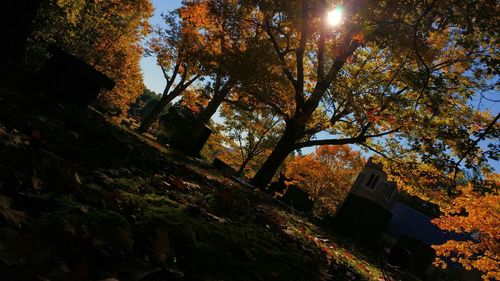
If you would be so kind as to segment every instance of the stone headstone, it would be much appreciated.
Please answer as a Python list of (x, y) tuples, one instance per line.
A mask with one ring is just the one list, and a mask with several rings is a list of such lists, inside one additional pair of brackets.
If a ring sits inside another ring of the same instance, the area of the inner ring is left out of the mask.
[[(403, 234), (399, 238), (396, 245), (391, 248), (391, 252), (389, 253), (388, 262), (394, 265), (399, 266), (415, 274), (420, 275), (425, 274), (426, 269), (431, 265), (434, 259), (435, 255), (435, 251), (430, 246), (419, 240), (409, 236)], [(401, 258), (400, 252), (405, 251), (410, 254)]]
[(198, 157), (200, 156), (200, 152), (203, 148), (205, 144), (208, 140), (212, 132), (212, 131), (209, 127), (204, 124), (200, 122), (196, 122), (195, 126), (193, 126), (193, 127), (190, 134), (190, 147), (186, 150), (187, 154), (193, 156)]
[(265, 190), (268, 193), (274, 196), (277, 195), (283, 196), (287, 188), (286, 181), (287, 180), (288, 180), (284, 174), (285, 173), (281, 173), (279, 178), (278, 181), (274, 182), (268, 186)]
[(314, 205), (314, 201), (310, 199), (309, 194), (302, 189), (294, 185), (290, 185), (287, 189), (281, 200), (295, 209), (302, 212), (311, 212)]
[(51, 57), (39, 71), (37, 77), (43, 89), (47, 95), (56, 101), (66, 105), (71, 105), (79, 107), (86, 107), (96, 100), (101, 89), (105, 89), (110, 90), (114, 88), (115, 82), (105, 75), (86, 63), (72, 55), (54, 46), (49, 46), (48, 51)]
[(234, 169), (229, 165), (220, 159), (219, 158), (215, 158), (212, 164), (214, 167), (220, 171), (226, 176), (230, 177), (236, 175), (237, 171)]
[(398, 245), (393, 245), (395, 246), (391, 247), (390, 251), (387, 257), (387, 260), (389, 264), (402, 268), (404, 268), (408, 267), (410, 260), (411, 256), (411, 252), (407, 249)]
[(170, 108), (166, 115), (159, 116), (160, 132), (158, 138), (158, 142), (169, 145), (174, 148), (179, 150), (185, 154), (190, 156), (200, 158), (200, 152), (213, 131), (202, 123), (198, 121), (193, 113), (188, 109), (182, 106), (175, 105)]

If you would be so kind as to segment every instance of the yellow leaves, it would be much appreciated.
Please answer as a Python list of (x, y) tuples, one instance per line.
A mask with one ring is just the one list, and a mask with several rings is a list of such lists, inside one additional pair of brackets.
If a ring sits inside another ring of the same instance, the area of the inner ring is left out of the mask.
[(188, 107), (191, 111), (195, 113), (199, 113), (204, 106), (205, 108), (208, 103), (208, 102), (207, 98), (203, 95), (202, 90), (198, 89), (195, 90), (189, 89), (183, 93), (182, 99), (181, 101), (184, 106)]
[(37, 27), (33, 35), (33, 54), (39, 48), (43, 50), (48, 43), (55, 43), (64, 50), (74, 54), (114, 80), (117, 84), (114, 90), (110, 92), (103, 92), (100, 97), (100, 106), (115, 112), (124, 111), (128, 106), (143, 91), (142, 77), (139, 64), (143, 52), (140, 42), (149, 28), (148, 20), (153, 10), (151, 2), (147, 0), (128, 1), (110, 0), (89, 1), (79, 0), (53, 0), (42, 4), (37, 23)]
[[(465, 267), (469, 269), (475, 268), (485, 273), (484, 278), (496, 278), (500, 277), (500, 247), (498, 247), (498, 241), (500, 238), (500, 195), (498, 192), (498, 185), (493, 184), (484, 186), (488, 190), (485, 194), (477, 192), (472, 184), (469, 183), (459, 187), (460, 195), (453, 199), (450, 204), (442, 208), (444, 214), (439, 218), (432, 221), (443, 230), (469, 234), (473, 236), (474, 240), (464, 241), (449, 241), (442, 245), (432, 246), (436, 251), (437, 255), (447, 257), (451, 256), (459, 261)], [(499, 174), (494, 174), (488, 178), (497, 178)]]
[(56, 5), (62, 8), (65, 12), (68, 22), (74, 24), (76, 23), (81, 12), (85, 5), (85, 1), (83, 0), (56, 0)]
[(208, 15), (208, 8), (207, 3), (200, 3), (202, 4), (194, 5), (190, 5), (182, 7), (179, 11), (179, 15), (181, 19), (195, 26), (202, 26), (207, 24), (211, 22), (207, 17)]

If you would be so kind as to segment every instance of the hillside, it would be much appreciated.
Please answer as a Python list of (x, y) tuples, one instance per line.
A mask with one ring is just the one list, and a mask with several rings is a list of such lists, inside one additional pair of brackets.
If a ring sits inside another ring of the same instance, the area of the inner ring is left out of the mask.
[(1, 85), (0, 138), (0, 254), (0, 280), (381, 280), (382, 275), (377, 265), (379, 259), (331, 231), (321, 227), (321, 222), (294, 212), (267, 195), (224, 177), (208, 164), (161, 146), (133, 132), (113, 124), (93, 109), (71, 110), (43, 95), (30, 82), (30, 73), (9, 76)]

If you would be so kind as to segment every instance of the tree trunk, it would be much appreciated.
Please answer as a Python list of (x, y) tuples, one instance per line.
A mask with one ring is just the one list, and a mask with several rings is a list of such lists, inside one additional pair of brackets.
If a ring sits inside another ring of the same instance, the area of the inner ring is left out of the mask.
[(282, 136), (275, 147), (271, 154), (256, 174), (252, 179), (251, 182), (253, 185), (262, 189), (266, 187), (270, 182), (277, 171), (288, 155), (293, 151), (293, 147), (298, 137), (305, 127), (305, 124), (297, 122), (299, 118), (295, 118), (288, 123)]
[(152, 124), (158, 117), (162, 110), (174, 99), (178, 96), (179, 91), (174, 91), (169, 94), (165, 95), (162, 96), (159, 103), (158, 104), (154, 109), (144, 120), (139, 128), (139, 132), (144, 133), (148, 131)]
[(216, 112), (217, 110), (231, 90), (231, 88), (227, 83), (226, 85), (216, 92), (213, 97), (210, 101), (205, 109), (199, 114), (198, 119), (198, 120), (204, 124), (207, 124)]
[(215, 113), (229, 92), (230, 91), (227, 91), (223, 92), (218, 92), (210, 101), (205, 109), (199, 114), (198, 119), (198, 120), (204, 124), (207, 124)]
[(246, 158), (242, 164), (240, 166), (237, 172), (237, 176), (239, 176), (239, 177), (243, 174), (244, 170), (248, 164), (250, 162), (251, 158)]

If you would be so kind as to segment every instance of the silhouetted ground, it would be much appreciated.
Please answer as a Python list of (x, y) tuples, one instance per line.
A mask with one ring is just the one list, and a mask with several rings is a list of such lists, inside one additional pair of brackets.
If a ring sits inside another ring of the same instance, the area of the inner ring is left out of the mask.
[(375, 258), (368, 258), (353, 244), (345, 242), (314, 225), (305, 217), (295, 214), (258, 191), (252, 190), (224, 177), (207, 164), (160, 146), (132, 132), (108, 122), (102, 115), (92, 110), (76, 110), (67, 108), (45, 98), (30, 81), (29, 75), (20, 71), (4, 76), (0, 90), (0, 280), (104, 280), (110, 278), (122, 280), (376, 280), (382, 277)]

